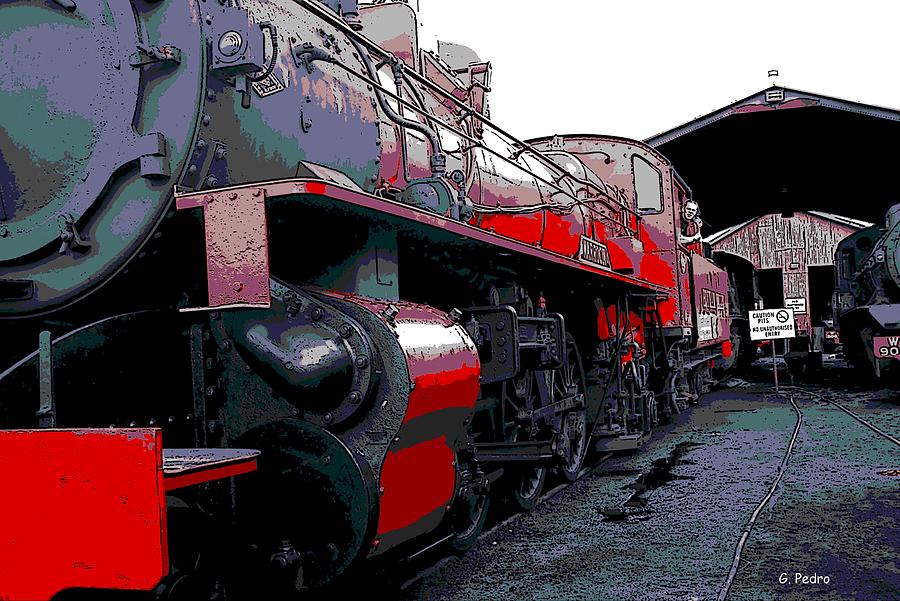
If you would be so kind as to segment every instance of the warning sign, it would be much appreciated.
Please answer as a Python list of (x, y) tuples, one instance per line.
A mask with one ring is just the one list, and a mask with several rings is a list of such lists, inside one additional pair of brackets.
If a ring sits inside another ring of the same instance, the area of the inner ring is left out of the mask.
[(792, 338), (796, 335), (795, 328), (794, 313), (792, 309), (785, 308), (781, 309), (772, 309), (753, 311), (749, 311), (750, 330), (751, 340), (763, 340)]
[(874, 337), (874, 353), (876, 358), (884, 359), (888, 359), (892, 358), (896, 359), (900, 359), (900, 336), (881, 336), (877, 337)]
[(791, 309), (796, 313), (806, 313), (806, 298), (801, 297), (797, 298), (785, 298), (784, 301), (785, 308)]

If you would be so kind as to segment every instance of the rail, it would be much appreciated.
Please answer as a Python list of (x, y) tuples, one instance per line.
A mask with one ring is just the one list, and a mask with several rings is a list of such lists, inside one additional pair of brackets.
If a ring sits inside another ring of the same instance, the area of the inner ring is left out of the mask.
[(717, 597), (717, 601), (725, 601), (729, 594), (740, 564), (742, 553), (753, 527), (762, 511), (768, 504), (775, 492), (786, 471), (796, 443), (803, 420), (803, 415), (793, 397), (788, 398), (796, 414), (796, 423), (780, 465), (777, 475), (763, 499), (757, 505), (743, 531), (735, 551), (732, 565), (728, 575)]

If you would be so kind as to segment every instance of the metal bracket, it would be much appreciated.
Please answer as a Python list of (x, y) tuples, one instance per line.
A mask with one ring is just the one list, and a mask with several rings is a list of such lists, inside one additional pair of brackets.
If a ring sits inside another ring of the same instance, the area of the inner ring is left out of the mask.
[(181, 62), (182, 52), (179, 48), (169, 45), (155, 46), (149, 45), (137, 44), (137, 51), (130, 56), (129, 63), (133, 68), (142, 68), (146, 66), (159, 64), (170, 65), (179, 65)]
[(134, 144), (135, 153), (140, 162), (140, 173), (142, 177), (150, 179), (155, 178), (168, 178), (171, 174), (169, 163), (167, 157), (167, 141), (164, 135), (160, 133), (154, 132), (136, 138)]
[(38, 367), (40, 404), (37, 414), (40, 428), (54, 428), (56, 424), (55, 406), (53, 392), (52, 349), (52, 337), (49, 331), (40, 331), (39, 338)]
[(265, 202), (266, 196), (263, 188), (234, 188), (213, 192), (176, 196), (176, 209), (181, 210), (196, 208), (203, 208), (206, 238), (208, 295), (209, 306), (200, 309), (231, 307), (269, 307), (271, 303), (269, 283), (268, 240), (267, 236)]
[(533, 410), (521, 408), (517, 411), (517, 420), (527, 423), (532, 423), (542, 418), (550, 417), (568, 410), (584, 407), (585, 403), (584, 394), (578, 393), (571, 396)]
[(320, 60), (330, 62), (336, 62), (335, 57), (324, 49), (315, 46), (310, 42), (306, 41), (292, 47), (292, 54), (296, 66), (305, 68), (308, 74), (312, 73), (314, 69), (313, 63)]
[(90, 245), (85, 239), (80, 236), (75, 226), (75, 220), (71, 214), (58, 215), (58, 221), (60, 229), (60, 235), (61, 245), (58, 252), (60, 254), (65, 254), (69, 251), (77, 251), (89, 249)]
[(477, 336), (473, 336), (471, 330), (469, 333), (472, 338), (480, 338), (480, 343), (476, 342), (482, 363), (481, 380), (482, 385), (509, 379), (513, 377), (519, 372), (521, 364), (517, 314), (513, 308), (506, 306), (492, 307), (470, 307), (461, 312), (461, 321), (468, 330), (472, 321), (477, 329)]

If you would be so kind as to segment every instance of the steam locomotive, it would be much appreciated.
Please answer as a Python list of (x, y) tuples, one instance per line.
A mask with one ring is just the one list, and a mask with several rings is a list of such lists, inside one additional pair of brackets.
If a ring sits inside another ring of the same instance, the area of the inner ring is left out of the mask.
[(405, 3), (322, 2), (310, 0), (20, 1), (2, 4), (0, 103), (0, 427), (19, 431), (148, 428), (161, 430), (161, 446), (213, 450), (256, 449), (259, 469), (242, 477), (174, 490), (167, 498), (172, 568), (156, 589), (161, 599), (219, 587), (228, 579), (303, 589), (330, 582), (360, 562), (440, 539), (462, 551), (476, 541), (492, 499), (503, 495), (526, 510), (535, 503), (550, 475), (577, 480), (589, 451), (637, 449), (660, 420), (678, 412), (735, 362), (747, 335), (733, 325), (729, 277), (698, 244), (679, 241), (691, 190), (659, 152), (635, 140), (582, 134), (519, 141), (489, 120), (490, 65), (462, 46), (441, 43), (436, 54), (418, 48), (415, 12)]
[(877, 377), (896, 382), (898, 373), (895, 359), (900, 352), (897, 348), (900, 337), (900, 238), (900, 205), (895, 205), (887, 211), (884, 224), (865, 228), (842, 240), (835, 251), (836, 285), (833, 301), (836, 322), (839, 326), (845, 357), (867, 377)]

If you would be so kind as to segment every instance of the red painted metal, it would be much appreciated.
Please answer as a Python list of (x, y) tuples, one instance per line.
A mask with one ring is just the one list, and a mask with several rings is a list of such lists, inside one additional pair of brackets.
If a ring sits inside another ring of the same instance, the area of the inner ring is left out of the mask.
[[(446, 314), (428, 306), (401, 301), (385, 301), (330, 291), (333, 296), (359, 304), (381, 318), (394, 332), (405, 356), (411, 386), (402, 426), (393, 442), (381, 471), (380, 484), (382, 491), (377, 532), (380, 543), (373, 553), (378, 553), (432, 530), (440, 524), (457, 490), (456, 452), (464, 440), (467, 424), (479, 393), (480, 364), (477, 350), (464, 328), (452, 321)], [(393, 319), (386, 318), (392, 309), (397, 311)]]
[(168, 552), (165, 491), (254, 471), (258, 451), (243, 449), (170, 449), (163, 451), (160, 428), (109, 429), (0, 430), (0, 482), (7, 491), (0, 498), (0, 601), (45, 600), (66, 589), (85, 588), (120, 590), (151, 590), (168, 572)]
[[(467, 421), (478, 397), (480, 366), (477, 351), (464, 329), (453, 322), (444, 314), (426, 306), (404, 305), (395, 320), (395, 331), (406, 356), (412, 387), (397, 446), (405, 447), (407, 438), (423, 441), (403, 450), (404, 454), (418, 452), (423, 456), (413, 461), (421, 469), (410, 470), (398, 454), (382, 468), (381, 483), (385, 490), (379, 517), (378, 536), (384, 540), (390, 531), (430, 518), (430, 522), (436, 524), (435, 512), (442, 518), (457, 489), (456, 450), (465, 434)], [(391, 489), (404, 493), (387, 495)]]
[(270, 307), (269, 268), (264, 188), (247, 186), (226, 190), (177, 197), (177, 210), (203, 207), (205, 230), (209, 307)]
[(168, 571), (165, 503), (160, 429), (91, 429), (87, 430), (20, 430), (0, 431), (0, 480), (5, 490), (0, 499), (0, 600), (47, 600), (60, 591), (73, 587), (150, 590)]
[(446, 506), (453, 498), (456, 486), (454, 467), (455, 453), (444, 436), (440, 436), (397, 451), (390, 451), (382, 468), (381, 486), (384, 490), (381, 499), (381, 510), (379, 514), (378, 537), (383, 538), (385, 534), (398, 531), (412, 526), (424, 517), (437, 513), (443, 515)]
[(725, 358), (730, 358), (733, 352), (733, 348), (732, 344), (730, 340), (727, 340), (722, 343), (722, 356)]

